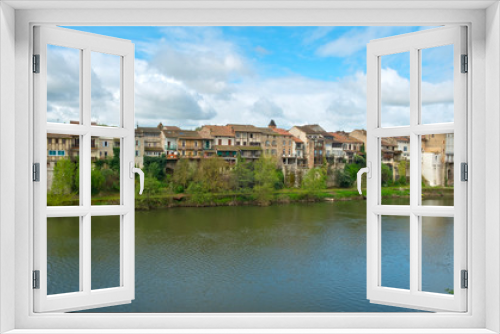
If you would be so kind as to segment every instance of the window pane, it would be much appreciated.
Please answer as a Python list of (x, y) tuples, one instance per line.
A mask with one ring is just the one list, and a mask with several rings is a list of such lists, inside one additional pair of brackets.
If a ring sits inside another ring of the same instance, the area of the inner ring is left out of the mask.
[(80, 179), (79, 175), (80, 171), (79, 166), (79, 150), (80, 136), (76, 135), (71, 135), (53, 134), (49, 133), (47, 136), (47, 206), (75, 206), (79, 205), (79, 185)]
[(91, 219), (91, 264), (92, 276), (91, 287), (93, 290), (120, 286), (120, 216), (93, 216)]
[(121, 87), (120, 83), (121, 75), (121, 57), (113, 55), (105, 54), (96, 52), (92, 52), (91, 57), (91, 119), (93, 125), (108, 126), (116, 127), (120, 125), (120, 111), (121, 107), (120, 102)]
[(410, 89), (409, 52), (405, 52), (396, 54), (381, 56), (381, 127), (406, 126), (410, 125)]
[(91, 174), (91, 189), (92, 205), (120, 205), (120, 146), (120, 138), (106, 137), (91, 137), (91, 144), (92, 169)]
[(421, 157), (422, 197), (422, 205), (430, 205), (453, 206), (454, 202), (454, 134), (434, 134), (421, 136)]
[(65, 217), (61, 218), (47, 218), (47, 295), (79, 291), (79, 234), (80, 217)]
[(58, 46), (48, 45), (47, 48), (47, 122), (70, 124), (71, 121), (80, 122), (80, 58), (81, 50)]
[(382, 276), (381, 286), (388, 287), (406, 289), (410, 289), (410, 221), (408, 216), (381, 216), (381, 243), (382, 247), (381, 254), (381, 278)]
[(385, 137), (381, 139), (381, 190), (382, 194), (381, 205), (409, 205), (410, 201), (409, 197), (410, 193), (410, 137)]
[(449, 45), (420, 50), (421, 58), (422, 73), (421, 84), (421, 120), (422, 124), (453, 122), (454, 118), (454, 66), (453, 57), (454, 59), (453, 45)]
[(453, 277), (454, 249), (453, 236), (454, 222), (453, 218), (445, 217), (421, 217), (422, 227), (422, 291), (441, 293), (453, 293), (454, 275)]

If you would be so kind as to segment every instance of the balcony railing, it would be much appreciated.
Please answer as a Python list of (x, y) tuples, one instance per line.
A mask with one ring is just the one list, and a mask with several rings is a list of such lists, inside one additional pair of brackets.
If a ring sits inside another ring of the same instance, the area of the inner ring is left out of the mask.
[(177, 150), (177, 145), (165, 145), (165, 150)]

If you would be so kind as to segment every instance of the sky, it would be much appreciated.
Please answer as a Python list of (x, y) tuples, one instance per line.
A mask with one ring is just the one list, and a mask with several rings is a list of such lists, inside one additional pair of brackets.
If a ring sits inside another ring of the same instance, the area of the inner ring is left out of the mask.
[[(366, 45), (370, 40), (423, 30), (430, 27), (66, 27), (73, 29), (131, 40), (135, 45), (135, 119), (138, 126), (175, 125), (189, 130), (205, 124), (225, 125), (229, 123), (252, 124), (266, 127), (272, 118), (280, 128), (288, 129), (295, 125), (319, 124), (327, 131), (366, 129)], [(423, 106), (422, 119), (427, 122), (453, 121), (453, 66), (448, 64), (454, 50), (449, 46), (426, 51), (422, 65), (423, 71), (422, 94)], [(48, 57), (48, 120), (62, 122), (78, 117), (78, 56), (72, 49), (51, 47)], [(382, 123), (386, 126), (408, 125), (409, 86), (408, 55), (402, 54), (382, 58)], [(119, 74), (117, 57), (92, 53), (92, 118), (102, 124), (117, 125), (119, 105)]]

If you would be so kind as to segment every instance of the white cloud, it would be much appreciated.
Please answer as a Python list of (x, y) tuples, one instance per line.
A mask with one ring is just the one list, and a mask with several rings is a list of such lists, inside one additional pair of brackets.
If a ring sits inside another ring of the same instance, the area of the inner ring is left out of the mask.
[(250, 109), (251, 112), (256, 114), (260, 114), (264, 116), (271, 117), (281, 117), (284, 115), (283, 111), (284, 110), (275, 103), (267, 98), (263, 97), (262, 97), (254, 103)]
[(211, 119), (216, 115), (216, 111), (212, 108), (209, 102), (203, 95), (186, 86), (183, 82), (170, 78), (150, 67), (148, 63), (140, 60), (136, 60), (135, 90), (136, 106), (136, 121), (143, 126), (156, 124), (160, 122), (180, 124), (186, 121), (201, 120), (206, 121)]
[(174, 33), (174, 40), (163, 40), (152, 46), (155, 51), (150, 63), (165, 75), (181, 81), (187, 86), (203, 94), (212, 94), (219, 95), (219, 98), (226, 98), (231, 94), (230, 82), (239, 80), (243, 77), (251, 74), (251, 66), (236, 45), (222, 39), (217, 29), (199, 29), (195, 30), (184, 28), (168, 29), (169, 34)]
[(319, 47), (316, 51), (316, 55), (323, 57), (345, 57), (350, 56), (361, 50), (363, 50), (370, 41), (376, 39), (388, 36), (392, 36), (406, 33), (410, 31), (408, 27), (365, 27), (357, 29), (353, 28), (338, 38)]

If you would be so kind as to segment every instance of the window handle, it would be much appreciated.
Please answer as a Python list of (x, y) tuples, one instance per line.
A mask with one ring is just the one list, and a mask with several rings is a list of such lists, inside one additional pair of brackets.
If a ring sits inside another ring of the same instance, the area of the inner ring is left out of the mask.
[(357, 174), (357, 187), (359, 194), (363, 195), (362, 194), (361, 186), (362, 180), (362, 175), (363, 173), (367, 173), (367, 177), (370, 178), (371, 178), (371, 162), (367, 162), (367, 167), (363, 168), (360, 169)]
[(133, 179), (134, 177), (134, 173), (135, 173), (139, 174), (140, 182), (140, 189), (139, 194), (142, 195), (144, 188), (144, 172), (139, 168), (134, 167), (134, 162), (130, 162), (129, 165), (130, 174), (130, 178)]

